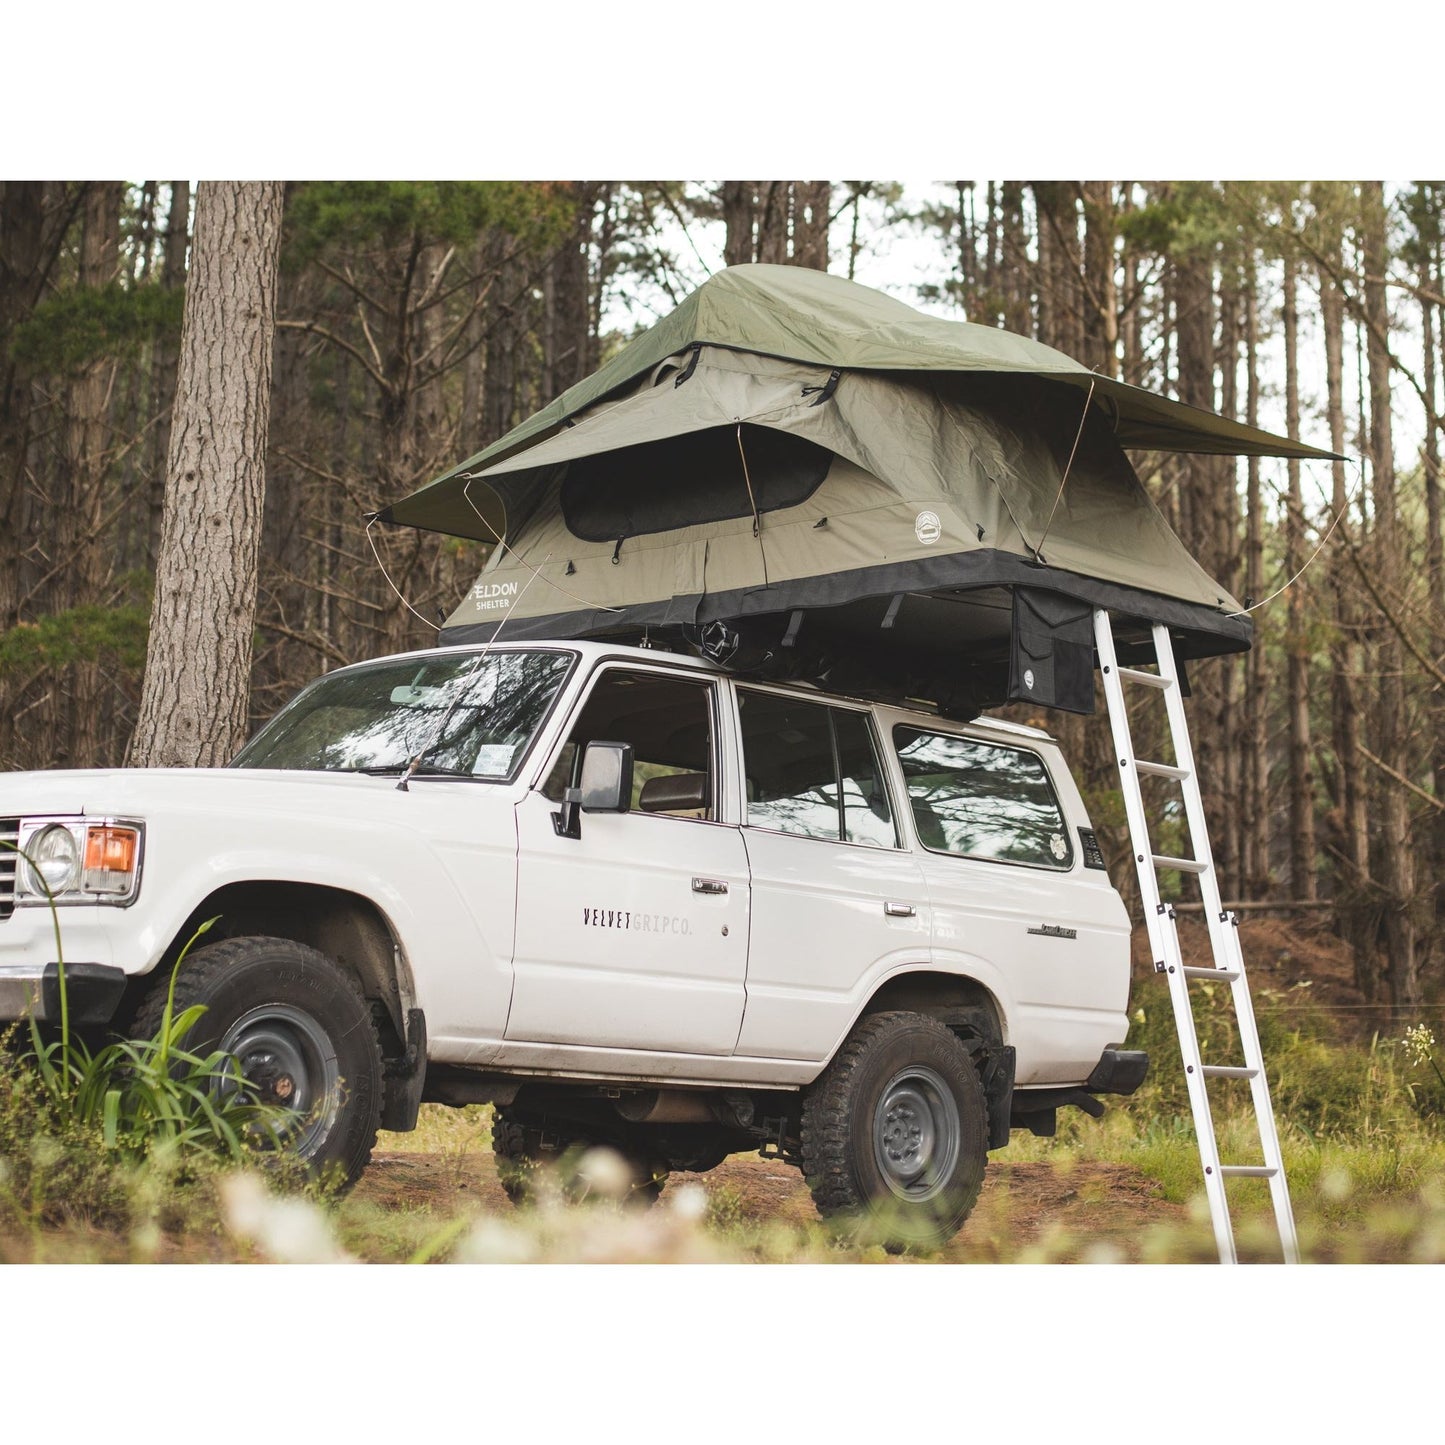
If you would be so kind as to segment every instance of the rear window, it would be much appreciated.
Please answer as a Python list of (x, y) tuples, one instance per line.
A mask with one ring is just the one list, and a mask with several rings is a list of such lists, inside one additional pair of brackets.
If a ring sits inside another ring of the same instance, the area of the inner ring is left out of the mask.
[(890, 848), (899, 846), (887, 792), (866, 715), (788, 696), (742, 688), (738, 689), (747, 791), (747, 821), (750, 826), (827, 840)]
[(894, 741), (905, 778), (909, 801), (920, 842), (930, 851), (1063, 871), (1073, 866), (1073, 850), (1059, 803), (1041, 757), (1025, 749), (902, 726), (894, 728)]

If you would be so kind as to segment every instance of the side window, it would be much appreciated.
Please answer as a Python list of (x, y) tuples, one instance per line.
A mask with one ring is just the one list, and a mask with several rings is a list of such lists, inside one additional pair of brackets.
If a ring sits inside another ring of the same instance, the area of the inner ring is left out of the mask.
[(896, 848), (897, 838), (886, 789), (866, 716), (849, 710), (740, 687), (739, 695), (749, 825), (797, 835)]
[(1066, 825), (1042, 758), (1028, 750), (898, 726), (894, 738), (920, 843), (932, 851), (1059, 870), (1071, 868), (1074, 854)]
[(632, 744), (634, 755), (633, 811), (705, 819), (715, 817), (716, 799), (713, 735), (712, 684), (610, 668), (597, 680), (542, 788), (545, 797), (559, 802), (566, 787), (576, 783), (586, 743), (602, 740)]

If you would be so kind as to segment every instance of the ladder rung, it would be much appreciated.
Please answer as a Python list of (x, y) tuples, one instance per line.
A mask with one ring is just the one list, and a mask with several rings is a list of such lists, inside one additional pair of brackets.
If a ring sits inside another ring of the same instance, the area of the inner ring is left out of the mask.
[(1190, 774), (1188, 770), (1177, 766), (1141, 760), (1136, 760), (1135, 766), (1138, 773), (1184, 781), (1189, 778)]
[(1202, 1065), (1203, 1077), (1213, 1078), (1253, 1079), (1259, 1071), (1251, 1067)]
[(1273, 1178), (1278, 1171), (1273, 1167), (1258, 1166), (1221, 1165), (1220, 1170), (1222, 1177)]
[(1122, 667), (1118, 669), (1118, 677), (1140, 684), (1160, 689), (1166, 689), (1172, 685), (1171, 679), (1136, 669)]
[(1153, 863), (1156, 869), (1170, 869), (1193, 874), (1202, 874), (1208, 869), (1208, 863), (1193, 859), (1187, 859), (1155, 854), (1153, 858)]
[(1219, 981), (1232, 982), (1241, 976), (1239, 970), (1220, 968), (1209, 966), (1197, 966), (1183, 965), (1182, 972), (1186, 978), (1199, 978)]

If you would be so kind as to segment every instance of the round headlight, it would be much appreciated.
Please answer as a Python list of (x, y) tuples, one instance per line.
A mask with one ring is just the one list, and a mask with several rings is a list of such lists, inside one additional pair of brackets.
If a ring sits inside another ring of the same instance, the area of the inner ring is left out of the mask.
[(74, 887), (79, 876), (80, 852), (75, 837), (66, 826), (51, 823), (31, 837), (26, 848), (28, 859), (25, 869), (27, 891), (44, 897), (47, 887), (51, 895), (58, 895)]

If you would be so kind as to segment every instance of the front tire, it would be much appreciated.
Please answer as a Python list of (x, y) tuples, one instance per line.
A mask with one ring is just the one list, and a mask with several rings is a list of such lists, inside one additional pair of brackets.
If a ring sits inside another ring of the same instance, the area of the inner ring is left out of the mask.
[(802, 1118), (803, 1171), (820, 1214), (846, 1235), (879, 1242), (893, 1249), (938, 1247), (955, 1234), (979, 1198), (987, 1160), (988, 1130), (986, 1102), (980, 1078), (964, 1045), (943, 1023), (923, 1014), (893, 1011), (865, 1016), (805, 1097)]
[[(339, 1174), (346, 1185), (354, 1183), (369, 1161), (380, 1123), (383, 1095), (383, 1066), (378, 1034), (368, 1005), (355, 981), (321, 952), (291, 940), (262, 937), (228, 939), (197, 950), (184, 961), (175, 980), (175, 1014), (200, 1003), (206, 1011), (181, 1043), (187, 1051), (203, 1056), (217, 1049), (232, 1055), (261, 1102), (291, 1109), (298, 1122), (283, 1146), (319, 1178)], [(134, 1021), (140, 1037), (153, 1036), (160, 1029), (170, 979), (159, 977)]]

